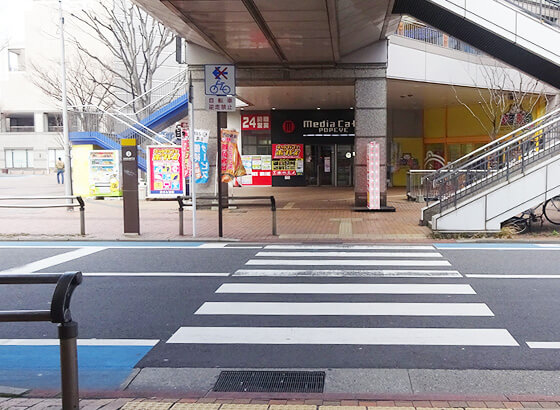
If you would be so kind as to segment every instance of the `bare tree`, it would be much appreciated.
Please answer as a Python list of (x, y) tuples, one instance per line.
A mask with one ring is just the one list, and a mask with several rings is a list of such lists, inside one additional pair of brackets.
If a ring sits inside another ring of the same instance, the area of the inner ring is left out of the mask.
[[(510, 70), (496, 62), (492, 64), (481, 61), (478, 65), (484, 85), (476, 86), (482, 114), (475, 112), (459, 95), (454, 85), (453, 89), (457, 100), (478, 122), (493, 142), (504, 128), (510, 131), (530, 121), (532, 112), (540, 101), (548, 102), (545, 97), (544, 86), (541, 82), (535, 79), (531, 79), (518, 72), (515, 79), (511, 74)], [(474, 84), (478, 82), (473, 78)]]
[(109, 91), (114, 100), (123, 103), (128, 102), (128, 95), (133, 98), (140, 97), (133, 107), (135, 113), (139, 111), (150, 104), (150, 94), (144, 94), (153, 87), (153, 75), (169, 57), (164, 55), (165, 48), (173, 42), (173, 36), (170, 30), (154, 19), (139, 7), (126, 0), (115, 0), (108, 3), (104, 0), (98, 0), (101, 13), (91, 10), (83, 10), (78, 14), (71, 14), (75, 19), (92, 32), (107, 49), (116, 61), (108, 62), (99, 57), (91, 50), (75, 39), (75, 43), (79, 52), (87, 56), (98, 63), (106, 72), (111, 74), (115, 80)]

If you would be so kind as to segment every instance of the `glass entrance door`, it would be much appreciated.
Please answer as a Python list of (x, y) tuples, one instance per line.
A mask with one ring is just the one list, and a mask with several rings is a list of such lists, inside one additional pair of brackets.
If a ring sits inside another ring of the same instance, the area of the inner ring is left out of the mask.
[(330, 185), (334, 185), (335, 177), (335, 158), (334, 156), (335, 150), (333, 145), (305, 145), (305, 172), (307, 185), (314, 185), (319, 186)]
[(353, 145), (336, 145), (336, 186), (353, 186), (353, 164), (354, 158)]

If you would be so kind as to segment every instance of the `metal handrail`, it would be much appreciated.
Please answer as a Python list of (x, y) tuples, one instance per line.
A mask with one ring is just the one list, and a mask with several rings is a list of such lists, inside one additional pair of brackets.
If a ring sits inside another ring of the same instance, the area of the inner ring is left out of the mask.
[[(275, 196), (247, 196), (235, 197), (231, 197), (223, 197), (222, 200), (227, 200), (229, 202), (233, 202), (237, 205), (248, 206), (262, 206), (266, 204), (250, 202), (237, 202), (240, 200), (263, 200), (270, 201), (270, 206), (272, 214), (272, 235), (277, 237), (277, 228), (276, 205)], [(184, 236), (184, 221), (183, 214), (184, 206), (189, 205), (185, 203), (185, 200), (190, 200), (191, 196), (178, 196), (177, 199), (179, 206), (179, 235)], [(218, 196), (202, 196), (196, 195), (197, 207), (202, 206), (209, 206), (207, 205), (199, 204), (198, 201), (210, 200), (214, 202), (210, 206), (218, 202)]]
[(76, 287), (82, 283), (82, 272), (67, 272), (62, 274), (50, 274), (8, 273), (0, 275), (0, 285), (29, 284), (56, 284), (51, 301), (51, 306), (49, 310), (8, 310), (0, 311), (0, 322), (18, 322), (41, 321), (50, 322), (58, 324), (58, 333), (60, 345), (62, 401), (63, 410), (79, 409), (78, 367), (77, 356), (77, 347), (78, 325), (72, 318), (70, 307), (71, 298)]
[(49, 208), (57, 208), (62, 207), (71, 208), (80, 207), (80, 234), (85, 236), (85, 202), (81, 196), (14, 196), (10, 197), (0, 196), (0, 201), (8, 200), (12, 200), (16, 201), (21, 200), (45, 200), (68, 199), (74, 199), (78, 201), (78, 204), (43, 204), (37, 205), (15, 204), (7, 204), (9, 205), (0, 204), (0, 208), (19, 208), (26, 209)]
[(175, 80), (180, 77), (185, 75), (187, 73), (188, 69), (184, 69), (179, 72), (175, 74), (171, 77), (154, 87), (142, 94), (136, 97), (132, 100), (120, 107), (119, 110), (123, 110), (129, 106), (133, 106), (135, 102), (139, 100), (149, 94), (153, 94), (158, 89), (162, 88), (174, 80)]
[(547, 0), (504, 0), (507, 2), (516, 6), (531, 15), (548, 24), (556, 26), (560, 26), (560, 1), (556, 0), (555, 1)]
[(451, 206), (456, 206), (459, 199), (475, 194), (488, 186), (508, 180), (514, 175), (524, 172), (530, 165), (550, 158), (560, 152), (560, 115), (534, 129), (508, 141), (477, 157), (471, 158), (459, 168), (448, 170), (444, 173), (438, 173), (437, 178), (425, 177), (424, 185), (425, 189), (425, 198), (437, 198), (438, 202), (430, 207), (424, 210), (424, 215), (429, 214), (434, 207), (438, 205), (441, 212)]
[(543, 121), (548, 118), (557, 114), (560, 114), (560, 107), (534, 120), (529, 123), (522, 126), (514, 130), (509, 133), (502, 136), (479, 148), (452, 162), (447, 164), (441, 168), (438, 169), (437, 172), (442, 172), (446, 170), (455, 168), (456, 165), (480, 153), (485, 152), (489, 148), (494, 145), (500, 145), (504, 141), (508, 140), (514, 135), (521, 131), (531, 127), (538, 123)]

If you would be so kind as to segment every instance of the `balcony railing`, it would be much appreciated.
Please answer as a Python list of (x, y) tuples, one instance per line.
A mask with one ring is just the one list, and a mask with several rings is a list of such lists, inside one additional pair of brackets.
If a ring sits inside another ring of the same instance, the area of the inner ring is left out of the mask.
[(48, 132), (62, 132), (63, 130), (63, 126), (61, 125), (49, 125), (48, 128)]
[(20, 126), (12, 125), (7, 128), (7, 132), (33, 132), (35, 131), (35, 127), (33, 126)]
[(424, 42), (430, 44), (467, 53), (478, 55), (482, 54), (481, 51), (460, 40), (446, 34), (434, 28), (417, 23), (408, 21), (401, 21), (395, 34), (404, 37)]
[(505, 0), (509, 3), (513, 4), (527, 12), (529, 14), (539, 19), (543, 22), (559, 27), (560, 27), (560, 0)]

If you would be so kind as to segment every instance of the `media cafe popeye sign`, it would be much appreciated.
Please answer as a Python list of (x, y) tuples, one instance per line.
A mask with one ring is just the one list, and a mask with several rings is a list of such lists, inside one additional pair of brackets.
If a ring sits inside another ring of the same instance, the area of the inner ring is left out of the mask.
[(235, 111), (236, 107), (235, 102), (236, 89), (235, 70), (235, 65), (226, 65), (213, 64), (209, 65), (205, 65), (205, 90), (206, 110), (215, 111)]
[[(323, 111), (288, 111), (273, 113), (281, 122), (281, 129), (284, 134), (289, 134), (307, 136), (354, 136), (355, 130), (355, 121), (353, 117), (353, 111), (339, 110), (327, 110)], [(278, 116), (284, 117), (279, 119)]]

